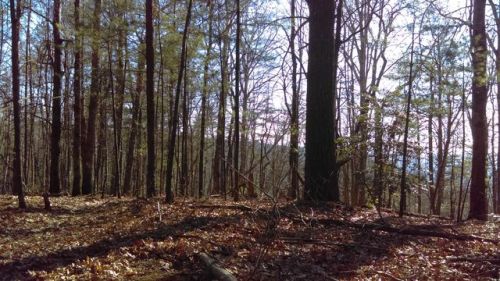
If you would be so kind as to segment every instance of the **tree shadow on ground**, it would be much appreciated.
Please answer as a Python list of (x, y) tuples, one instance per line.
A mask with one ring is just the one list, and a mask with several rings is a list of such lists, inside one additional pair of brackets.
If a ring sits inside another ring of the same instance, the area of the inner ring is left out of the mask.
[[(361, 267), (368, 266), (395, 254), (395, 249), (408, 245), (419, 237), (373, 230), (353, 228), (345, 225), (324, 225), (318, 222), (303, 225), (296, 221), (292, 223), (301, 225), (292, 232), (278, 228), (274, 236), (269, 239), (255, 237), (258, 244), (279, 242), (283, 237), (299, 237), (304, 240), (298, 242), (296, 247), (291, 247), (292, 255), (279, 254), (266, 261), (262, 261), (261, 265), (265, 263), (266, 272), (273, 271), (273, 278), (283, 280), (293, 278), (297, 279), (299, 274), (310, 273), (320, 280), (327, 276), (338, 278), (353, 278)], [(237, 225), (246, 217), (251, 216), (267, 223), (277, 218), (296, 218), (300, 215), (313, 211), (317, 214), (322, 212), (341, 217), (348, 217), (356, 211), (339, 205), (332, 206), (315, 206), (289, 204), (273, 210), (263, 209), (252, 212), (245, 208), (222, 206), (220, 208), (237, 209), (244, 211), (237, 214), (221, 216), (189, 216), (178, 222), (160, 225), (155, 230), (122, 235), (115, 235), (108, 239), (103, 239), (90, 245), (60, 250), (43, 255), (32, 256), (19, 259), (0, 265), (0, 280), (25, 280), (30, 278), (29, 271), (45, 271), (49, 272), (59, 267), (63, 267), (88, 257), (103, 257), (112, 251), (120, 248), (133, 246), (138, 240), (147, 239), (154, 241), (164, 240), (168, 237), (176, 239), (191, 231), (198, 230), (212, 231), (213, 235), (217, 235), (217, 231), (228, 225)], [(133, 202), (126, 208), (121, 208), (123, 203), (115, 202), (86, 207), (76, 211), (79, 214), (101, 215), (112, 207), (120, 212), (140, 213), (142, 202)], [(180, 255), (174, 255), (178, 260), (174, 267), (181, 268), (199, 268), (191, 259), (187, 258), (187, 252)], [(188, 275), (179, 274), (178, 277), (157, 275), (151, 280), (191, 280)], [(257, 279), (262, 278), (269, 279), (258, 267), (250, 278)], [(61, 208), (60, 212), (75, 214), (75, 210)], [(444, 230), (438, 225), (431, 225), (433, 230)], [(301, 280), (313, 280), (311, 275), (307, 275)], [(304, 245), (313, 245), (308, 251), (304, 251)], [(251, 263), (253, 257), (249, 257), (246, 263)], [(158, 258), (162, 259), (162, 253), (157, 253)], [(264, 232), (259, 235), (269, 235)], [(25, 235), (31, 235), (28, 231)]]
[(236, 223), (240, 220), (241, 216), (227, 216), (223, 217), (188, 217), (176, 223), (164, 225), (155, 230), (141, 233), (119, 236), (115, 236), (109, 239), (104, 239), (90, 245), (61, 250), (43, 255), (26, 257), (1, 265), (0, 266), (0, 280), (24, 280), (30, 278), (29, 271), (45, 271), (49, 272), (59, 267), (65, 266), (87, 257), (99, 257), (106, 256), (110, 251), (124, 247), (132, 246), (137, 241), (143, 239), (151, 239), (154, 241), (162, 240), (168, 237), (176, 238), (188, 232), (202, 228), (209, 228), (218, 224)]
[[(292, 255), (281, 255), (275, 258), (273, 265), (275, 278), (282, 280), (290, 279), (299, 280), (310, 280), (336, 278), (349, 279), (357, 276), (357, 270), (364, 266), (371, 265), (394, 254), (395, 249), (409, 244), (417, 239), (416, 237), (368, 230), (347, 228), (346, 226), (330, 226), (326, 228), (318, 225), (299, 232), (281, 232), (277, 235), (282, 237), (287, 244), (291, 243)], [(312, 275), (300, 277), (303, 272), (308, 272)], [(254, 280), (259, 280), (260, 276), (255, 276)], [(319, 236), (319, 232), (326, 232)], [(305, 253), (302, 249), (309, 249)]]

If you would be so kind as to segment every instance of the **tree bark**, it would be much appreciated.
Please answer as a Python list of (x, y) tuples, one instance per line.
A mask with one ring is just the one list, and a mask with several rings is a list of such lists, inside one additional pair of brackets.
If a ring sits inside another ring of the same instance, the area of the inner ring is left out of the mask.
[(99, 110), (100, 80), (100, 45), (100, 28), (101, 6), (101, 0), (94, 0), (93, 23), (93, 34), (91, 40), (92, 47), (91, 62), (91, 78), (90, 93), (88, 107), (87, 130), (86, 129), (85, 140), (82, 146), (82, 161), (83, 165), (82, 170), (82, 194), (86, 195), (96, 191), (92, 184), (93, 176), (93, 161), (95, 152), (96, 132), (96, 118)]
[[(121, 193), (122, 158), (122, 136), (124, 102), (127, 74), (128, 59), (127, 42), (128, 35), (125, 28), (121, 27), (118, 31), (118, 42), (117, 55), (118, 59), (117, 68), (117, 85), (116, 94), (113, 101), (114, 119), (113, 123), (114, 135), (116, 135), (116, 142), (114, 151), (117, 164), (113, 166), (112, 175), (112, 184), (113, 194), (118, 195)], [(119, 17), (124, 21), (124, 12), (120, 10)]]
[(213, 29), (213, 5), (211, 4), (209, 5), (208, 26), (208, 40), (206, 48), (206, 55), (204, 65), (203, 85), (203, 89), (201, 107), (201, 114), (200, 137), (199, 155), (198, 174), (198, 197), (202, 199), (204, 192), (204, 162), (205, 158), (204, 154), (205, 146), (206, 120), (207, 100), (209, 92), (208, 86), (209, 74), (209, 68), (211, 59), (212, 43), (213, 39), (212, 35)]
[(239, 156), (240, 134), (240, 71), (241, 73), (240, 64), (240, 48), (241, 26), (241, 13), (240, 0), (236, 0), (236, 46), (235, 85), (234, 108), (235, 116), (234, 125), (235, 123), (234, 138), (234, 161), (233, 168), (234, 166), (233, 185), (233, 197), (234, 201), (239, 201), (239, 177), (238, 173), (239, 163)]
[[(189, 97), (187, 77), (188, 62), (186, 62), (184, 73), (183, 93), (182, 110), (182, 127), (181, 150), (181, 158), (180, 181), (181, 196), (188, 196), (189, 180), (189, 168), (188, 161), (189, 163), (188, 146), (188, 138), (189, 124), (188, 120), (189, 116), (189, 111), (188, 107)], [(184, 60), (188, 61), (187, 56)]]
[(81, 194), (81, 159), (80, 161), (81, 153), (81, 96), (80, 98), (81, 91), (81, 50), (80, 21), (79, 17), (80, 7), (80, 0), (74, 0), (74, 9), (75, 32), (76, 32), (75, 41), (74, 68), (74, 79), (73, 83), (74, 101), (73, 109), (74, 109), (73, 145), (73, 172), (72, 191), (72, 195), (76, 196)]
[(297, 198), (299, 193), (299, 178), (298, 180), (299, 172), (299, 95), (297, 81), (297, 67), (298, 65), (295, 51), (296, 29), (296, 0), (291, 0), (291, 28), (290, 43), (290, 53), (292, 61), (292, 98), (290, 126), (290, 144), (289, 161), (291, 182), (288, 195), (291, 199)]
[(146, 3), (146, 86), (147, 108), (147, 173), (146, 177), (147, 193), (147, 197), (151, 197), (155, 195), (156, 192), (155, 187), (155, 140), (154, 131), (155, 126), (154, 109), (154, 42), (153, 9), (153, 0), (147, 0)]
[[(497, 119), (498, 132), (500, 135), (500, 15), (493, 0), (489, 0), (490, 5), (496, 22), (497, 48), (493, 51), (495, 51), (495, 62), (496, 82), (497, 94), (496, 92), (497, 110), (498, 110)], [(496, 176), (496, 182), (493, 183), (495, 188), (493, 194), (494, 210), (493, 210), (496, 214), (500, 214), (500, 136), (497, 140), (498, 147), (497, 156), (496, 163), (497, 161)]]
[(10, 0), (10, 11), (12, 35), (12, 39), (11, 56), (12, 64), (11, 68), (12, 72), (12, 90), (14, 114), (14, 160), (12, 185), (14, 193), (18, 195), (18, 205), (20, 209), (26, 209), (26, 205), (22, 183), (21, 158), (21, 151), (20, 108), (19, 100), (20, 96), (20, 85), (19, 54), (19, 34), (21, 11), (21, 3), (14, 0)]
[[(144, 60), (143, 56), (141, 52), (139, 52), (138, 57), (138, 65), (136, 83), (136, 90), (134, 95), (133, 93), (132, 108), (132, 116), (130, 133), (128, 141), (127, 151), (127, 155), (124, 174), (124, 180), (123, 193), (126, 195), (130, 194), (131, 188), (132, 168), (135, 161), (135, 149), (136, 141), (138, 130), (138, 125), (140, 122), (139, 116), (140, 108), (140, 101), (143, 89), (143, 82)], [(141, 50), (144, 45), (142, 42), (140, 45)]]
[(407, 161), (408, 136), (409, 132), (409, 123), (410, 119), (411, 105), (413, 86), (413, 73), (414, 55), (415, 27), (415, 23), (414, 21), (412, 31), (412, 38), (410, 58), (408, 85), (408, 91), (406, 109), (406, 114), (404, 131), (403, 150), (402, 171), (400, 191), (400, 197), (399, 216), (402, 217), (406, 211), (407, 197), (406, 177)]
[(487, 96), (487, 75), (486, 71), (487, 57), (487, 42), (485, 26), (485, 10), (486, 0), (474, 0), (473, 5), (473, 13), (472, 36), (471, 40), (472, 44), (472, 65), (473, 69), (472, 98), (472, 112), (471, 127), (473, 140), (472, 157), (471, 185), (470, 192), (470, 206), (469, 219), (487, 220), (488, 207), (486, 197), (486, 161), (488, 149), (488, 133), (486, 112)]
[(335, 13), (335, 5), (333, 1), (307, 0), (310, 12), (309, 21), (309, 58), (307, 78), (306, 123), (306, 146), (305, 175), (305, 200), (339, 200), (338, 173), (336, 165), (335, 120), (335, 92), (334, 71), (335, 47), (334, 32), (334, 20), (341, 15)]
[(193, 0), (189, 0), (182, 40), (182, 47), (180, 56), (180, 60), (177, 83), (176, 86), (174, 106), (173, 110), (171, 130), (169, 142), (167, 163), (166, 178), (166, 201), (170, 204), (174, 202), (174, 196), (172, 186), (172, 182), (174, 159), (176, 139), (177, 129), (179, 120), (179, 104), (183, 74), (185, 70), (186, 61), (187, 43), (188, 31), (191, 19), (192, 5)]
[(53, 71), (53, 89), (52, 106), (51, 147), (50, 180), (49, 191), (51, 195), (59, 195), (61, 191), (60, 188), (60, 175), (59, 171), (60, 151), (61, 127), (61, 81), (62, 75), (61, 62), (62, 50), (61, 52), (62, 42), (59, 29), (60, 27), (60, 0), (55, 0), (53, 3), (53, 38), (54, 48)]

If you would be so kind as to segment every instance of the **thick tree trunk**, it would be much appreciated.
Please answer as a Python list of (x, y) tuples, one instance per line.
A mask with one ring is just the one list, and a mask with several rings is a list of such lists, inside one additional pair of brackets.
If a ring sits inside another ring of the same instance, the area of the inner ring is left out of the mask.
[(85, 137), (85, 141), (82, 146), (82, 161), (83, 165), (82, 170), (82, 194), (90, 194), (96, 191), (92, 184), (93, 176), (93, 163), (95, 151), (96, 133), (96, 118), (99, 110), (100, 78), (100, 61), (99, 56), (100, 50), (100, 28), (101, 0), (94, 0), (93, 23), (92, 49), (91, 60), (91, 77), (90, 94), (88, 106), (88, 112), (87, 127)]
[(19, 75), (20, 77), (19, 62), (19, 32), (21, 12), (21, 3), (11, 0), (10, 1), (10, 10), (12, 34), (11, 58), (12, 60), (12, 91), (13, 97), (14, 119), (14, 160), (12, 186), (14, 193), (18, 195), (19, 207), (21, 209), (25, 209), (26, 207), (22, 182), (21, 167), (21, 151), (20, 108), (19, 102), (20, 94), (20, 82)]
[(338, 174), (336, 163), (335, 124), (335, 93), (334, 72), (335, 46), (334, 33), (335, 5), (333, 1), (307, 0), (310, 12), (309, 21), (309, 58), (307, 78), (306, 143), (305, 178), (305, 200), (339, 200)]
[(473, 5), (472, 46), (472, 66), (474, 71), (472, 87), (472, 112), (471, 127), (473, 139), (472, 158), (471, 184), (470, 195), (470, 207), (469, 218), (483, 220), (487, 220), (488, 207), (486, 196), (486, 160), (488, 149), (488, 133), (486, 112), (487, 96), (488, 89), (487, 86), (487, 75), (486, 71), (487, 55), (487, 42), (485, 26), (485, 10), (486, 0), (474, 0)]
[(155, 132), (154, 103), (154, 40), (153, 11), (153, 0), (147, 0), (146, 5), (146, 78), (147, 113), (147, 173), (146, 177), (147, 193), (147, 197), (151, 197), (156, 194), (155, 185), (155, 141), (154, 130)]
[(80, 96), (81, 92), (81, 44), (79, 12), (80, 8), (80, 0), (74, 0), (74, 13), (75, 29), (76, 33), (75, 38), (74, 70), (73, 93), (74, 91), (74, 103), (73, 107), (74, 111), (73, 143), (73, 172), (72, 191), (72, 195), (76, 196), (81, 194), (81, 164), (80, 166), (81, 148), (81, 98)]
[(59, 195), (61, 191), (60, 188), (60, 175), (59, 170), (60, 150), (61, 128), (61, 81), (62, 75), (61, 62), (62, 50), (61, 52), (62, 44), (62, 40), (60, 36), (60, 0), (55, 0), (53, 3), (53, 37), (54, 49), (53, 72), (53, 86), (52, 109), (52, 113), (51, 152), (50, 175), (50, 180), (49, 191), (51, 195)]

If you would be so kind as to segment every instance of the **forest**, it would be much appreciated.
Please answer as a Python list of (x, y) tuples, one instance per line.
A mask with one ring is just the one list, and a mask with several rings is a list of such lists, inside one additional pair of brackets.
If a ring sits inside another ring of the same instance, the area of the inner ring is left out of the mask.
[(0, 280), (492, 280), (500, 279), (500, 3), (493, 0), (149, 0), (0, 0), (0, 276)]

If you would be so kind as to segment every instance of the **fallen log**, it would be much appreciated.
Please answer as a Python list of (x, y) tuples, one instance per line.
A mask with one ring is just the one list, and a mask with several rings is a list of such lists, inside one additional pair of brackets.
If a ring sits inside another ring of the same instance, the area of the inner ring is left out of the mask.
[(218, 280), (223, 281), (237, 281), (236, 277), (235, 277), (227, 270), (219, 266), (215, 260), (208, 255), (204, 253), (199, 253), (201, 254), (198, 254), (199, 259), (203, 262), (213, 276), (214, 277)]
[(378, 224), (374, 223), (359, 223), (353, 222), (346, 220), (324, 219), (319, 219), (317, 220), (308, 220), (311, 225), (336, 226), (345, 226), (358, 229), (367, 230), (374, 230), (400, 234), (405, 235), (409, 235), (422, 236), (442, 238), (446, 239), (464, 241), (476, 241), (487, 242), (496, 244), (500, 244), (499, 240), (490, 239), (476, 236), (472, 235), (462, 234), (457, 234), (438, 231), (429, 230), (425, 229), (420, 229), (418, 225), (407, 226), (399, 228), (394, 226)]

